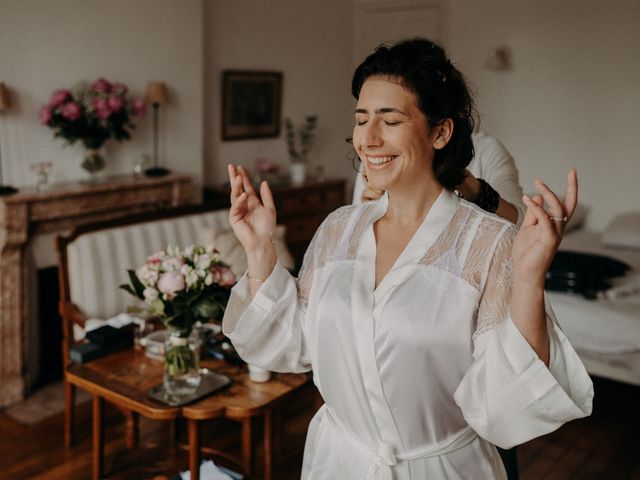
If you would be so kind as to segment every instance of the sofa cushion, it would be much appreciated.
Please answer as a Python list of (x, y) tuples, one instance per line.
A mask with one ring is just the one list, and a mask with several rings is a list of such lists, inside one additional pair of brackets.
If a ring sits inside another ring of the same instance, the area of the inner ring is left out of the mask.
[[(213, 228), (205, 228), (199, 239), (200, 243), (207, 244), (212, 244), (219, 251), (223, 261), (229, 265), (238, 278), (247, 270), (247, 261), (244, 249), (231, 229), (223, 230)], [(295, 260), (287, 247), (285, 239), (286, 235), (286, 228), (283, 224), (276, 227), (274, 238), (276, 252), (279, 262), (286, 268), (290, 270), (295, 269)]]

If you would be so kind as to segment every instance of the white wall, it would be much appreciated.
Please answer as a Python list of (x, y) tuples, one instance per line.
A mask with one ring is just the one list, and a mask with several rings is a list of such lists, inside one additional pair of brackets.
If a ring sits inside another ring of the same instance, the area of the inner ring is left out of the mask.
[[(532, 191), (534, 178), (538, 175), (556, 189), (564, 191), (564, 175), (572, 165), (578, 168), (580, 184), (580, 201), (589, 206), (588, 226), (594, 229), (603, 229), (614, 213), (640, 207), (640, 2), (633, 0), (540, 0), (532, 1), (488, 0), (448, 0), (447, 46), (449, 53), (475, 85), (483, 129), (496, 135), (515, 156), (525, 191)], [(504, 45), (512, 49), (513, 71), (495, 72), (483, 68), (488, 48)]]
[(308, 114), (317, 114), (319, 118), (317, 141), (310, 155), (312, 166), (324, 165), (327, 175), (354, 177), (353, 169), (346, 156), (350, 148), (343, 140), (352, 133), (354, 103), (350, 95), (352, 32), (352, 9), (350, 1), (338, 0), (313, 1), (281, 0), (258, 1), (246, 0), (205, 0), (205, 145), (205, 178), (207, 184), (219, 184), (226, 180), (226, 164), (233, 163), (251, 166), (257, 157), (267, 157), (281, 164), (283, 169), (288, 168), (288, 156), (284, 137), (222, 142), (221, 137), (221, 76), (224, 69), (274, 70), (283, 72), (283, 115), (300, 122)]
[[(51, 130), (38, 124), (37, 112), (53, 90), (102, 75), (127, 83), (135, 94), (142, 94), (148, 80), (164, 80), (171, 88), (172, 103), (161, 111), (161, 157), (170, 168), (204, 175), (205, 184), (224, 182), (226, 162), (252, 165), (255, 157), (266, 156), (288, 166), (284, 138), (222, 142), (220, 134), (220, 82), (222, 69), (267, 69), (284, 71), (283, 115), (299, 119), (312, 112), (319, 115), (318, 143), (312, 152), (312, 162), (325, 165), (327, 174), (353, 176), (343, 138), (351, 133), (353, 101), (349, 93), (353, 39), (353, 3), (345, 0), (111, 0), (107, 2), (94, 0), (0, 0), (0, 77), (11, 89), (18, 106), (0, 115), (0, 145), (7, 181), (16, 185), (35, 184), (35, 176), (28, 168), (31, 162), (54, 160), (54, 181), (81, 178), (81, 147), (65, 148), (62, 141), (53, 139)], [(497, 136), (514, 155), (527, 191), (537, 174), (559, 190), (566, 170), (574, 164), (580, 170), (581, 200), (591, 207), (589, 225), (601, 230), (614, 213), (640, 206), (638, 155), (640, 148), (640, 2), (633, 0), (521, 0), (444, 0), (446, 24), (444, 28), (447, 50), (475, 85), (483, 129)], [(140, 122), (131, 142), (110, 145), (108, 173), (129, 172), (142, 153), (151, 151), (151, 116)], [(496, 73), (482, 68), (488, 48), (503, 45), (512, 48), (514, 70)]]
[[(202, 176), (202, 0), (177, 1), (173, 0), (22, 0), (0, 0), (0, 79), (10, 88), (15, 107), (0, 115), (0, 145), (5, 172), (5, 182), (20, 186), (35, 184), (35, 174), (29, 170), (30, 164), (43, 161), (54, 162), (53, 181), (84, 179), (87, 175), (80, 167), (83, 151), (82, 146), (65, 147), (62, 140), (53, 138), (53, 130), (38, 123), (38, 111), (55, 89), (68, 88), (83, 80), (91, 81), (100, 76), (127, 84), (135, 96), (142, 96), (149, 80), (160, 80), (167, 83), (171, 100), (160, 112), (160, 160), (169, 168)], [(137, 121), (138, 127), (133, 133), (131, 141), (120, 144), (112, 140), (107, 147), (108, 165), (105, 174), (130, 173), (143, 154), (150, 154), (152, 149), (152, 116), (148, 113), (144, 119)]]

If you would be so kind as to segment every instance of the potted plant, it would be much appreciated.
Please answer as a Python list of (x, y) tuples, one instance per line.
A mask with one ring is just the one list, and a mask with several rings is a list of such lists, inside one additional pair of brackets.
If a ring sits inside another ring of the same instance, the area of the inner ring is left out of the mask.
[(136, 270), (128, 270), (131, 285), (125, 284), (120, 287), (145, 302), (149, 313), (160, 318), (167, 328), (165, 344), (165, 363), (163, 384), (167, 393), (178, 396), (192, 394), (200, 384), (198, 345), (199, 339), (191, 332), (197, 322), (207, 322), (213, 319), (222, 319), (230, 294), (230, 289), (236, 283), (236, 278), (229, 266), (222, 262), (217, 251), (212, 247), (196, 246), (192, 245), (183, 250), (169, 246), (166, 250), (151, 255), (144, 264)]
[(285, 119), (286, 140), (291, 164), (290, 170), (292, 183), (296, 184), (303, 183), (306, 177), (306, 167), (308, 163), (308, 155), (313, 145), (315, 138), (315, 132), (317, 125), (317, 115), (310, 115), (305, 117), (305, 121), (301, 125), (295, 126), (290, 118)]
[(133, 118), (141, 118), (145, 112), (145, 102), (141, 99), (130, 100), (127, 96), (128, 90), (127, 86), (121, 83), (112, 83), (103, 78), (99, 78), (90, 85), (83, 84), (72, 90), (61, 89), (53, 92), (49, 102), (40, 109), (40, 121), (54, 130), (54, 136), (62, 138), (71, 146), (80, 140), (86, 149), (82, 166), (85, 170), (94, 175), (105, 167), (106, 163), (101, 150), (106, 141), (112, 138), (121, 141), (130, 139), (130, 131), (136, 127), (132, 122)]

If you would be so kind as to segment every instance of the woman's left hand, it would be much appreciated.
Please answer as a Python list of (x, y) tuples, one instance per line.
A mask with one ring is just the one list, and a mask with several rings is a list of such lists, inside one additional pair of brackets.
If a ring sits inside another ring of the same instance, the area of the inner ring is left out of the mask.
[[(514, 264), (514, 280), (538, 286), (543, 288), (546, 273), (561, 241), (564, 230), (576, 207), (578, 194), (577, 174), (575, 169), (571, 169), (567, 175), (565, 195), (562, 200), (540, 180), (536, 179), (535, 186), (538, 194), (531, 198), (524, 196), (523, 200), (527, 208), (525, 217), (513, 244), (512, 253)], [(543, 208), (546, 200), (547, 209)]]

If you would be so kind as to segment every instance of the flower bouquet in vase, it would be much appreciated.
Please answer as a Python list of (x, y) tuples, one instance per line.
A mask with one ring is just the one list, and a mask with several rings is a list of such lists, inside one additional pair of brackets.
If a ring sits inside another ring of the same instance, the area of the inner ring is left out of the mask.
[(53, 129), (55, 137), (63, 138), (68, 144), (72, 145), (79, 141), (85, 146), (85, 152), (82, 167), (93, 176), (107, 166), (101, 149), (110, 137), (120, 141), (131, 139), (130, 131), (135, 127), (132, 120), (144, 116), (146, 103), (141, 99), (127, 99), (128, 87), (120, 83), (112, 83), (101, 77), (90, 85), (82, 84), (72, 91), (64, 89), (54, 91), (47, 104), (42, 107), (39, 114), (41, 123)]
[(236, 278), (229, 266), (222, 262), (217, 251), (212, 247), (192, 245), (183, 250), (169, 246), (166, 250), (151, 255), (144, 264), (136, 270), (128, 270), (130, 283), (119, 286), (145, 302), (148, 312), (160, 318), (167, 328), (165, 346), (164, 388), (168, 394), (176, 396), (192, 394), (200, 384), (199, 353), (199, 337), (191, 331), (197, 322), (205, 322), (222, 318), (230, 295), (230, 289), (236, 283)]

